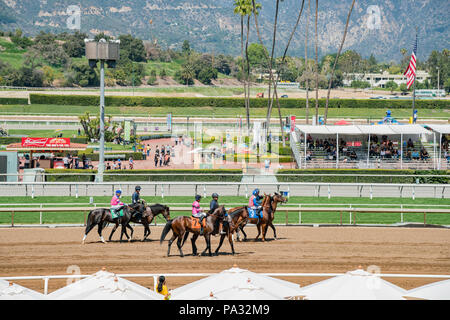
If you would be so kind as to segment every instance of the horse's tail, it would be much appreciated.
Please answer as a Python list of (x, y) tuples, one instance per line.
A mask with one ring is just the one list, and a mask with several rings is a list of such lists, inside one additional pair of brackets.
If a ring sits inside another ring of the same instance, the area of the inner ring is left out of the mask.
[(162, 232), (160, 239), (160, 245), (163, 242), (168, 233), (171, 229), (172, 225), (172, 221), (174, 220), (169, 220), (166, 224)]
[(93, 213), (94, 210), (91, 210), (88, 215), (86, 220), (86, 224), (85, 233), (86, 234), (94, 227), (96, 223), (95, 220), (95, 215)]

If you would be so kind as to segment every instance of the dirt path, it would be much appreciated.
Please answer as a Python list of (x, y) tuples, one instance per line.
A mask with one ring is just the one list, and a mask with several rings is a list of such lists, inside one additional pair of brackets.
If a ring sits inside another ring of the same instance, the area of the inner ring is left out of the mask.
[[(341, 273), (356, 269), (360, 265), (365, 269), (372, 264), (378, 266), (382, 273), (423, 274), (450, 274), (450, 241), (449, 230), (445, 229), (334, 227), (319, 228), (305, 227), (277, 227), (279, 240), (263, 242), (235, 242), (236, 256), (229, 255), (230, 247), (227, 241), (223, 245), (220, 256), (212, 257), (192, 257), (190, 241), (186, 242), (184, 249), (186, 257), (180, 258), (175, 242), (172, 247), (171, 256), (166, 258), (167, 240), (160, 246), (159, 241), (162, 227), (152, 227), (151, 241), (143, 243), (137, 240), (130, 243), (121, 243), (117, 242), (119, 236), (116, 232), (113, 243), (101, 244), (95, 229), (89, 234), (85, 245), (81, 244), (83, 228), (46, 228), (0, 229), (0, 276), (64, 275), (69, 265), (79, 265), (82, 274), (92, 274), (105, 266), (109, 272), (122, 273), (214, 273), (231, 268), (235, 263), (238, 267), (257, 272), (326, 273)], [(388, 280), (406, 289), (417, 287), (438, 280), (428, 279), (400, 278), (389, 278)], [(199, 279), (193, 278), (169, 277), (168, 284), (171, 289)], [(43, 280), (29, 280), (17, 282), (27, 287), (43, 292)], [(286, 280), (298, 283), (304, 286), (324, 279), (315, 277), (287, 278)], [(65, 285), (65, 280), (50, 280), (49, 285), (49, 293)], [(131, 280), (148, 287), (153, 286), (153, 279), (136, 278)], [(143, 227), (136, 227), (134, 239), (142, 239)], [(250, 238), (256, 236), (256, 228), (249, 225), (246, 229)], [(205, 248), (204, 239), (199, 239), (197, 245), (200, 251)], [(219, 238), (213, 237), (213, 251), (217, 246)], [(272, 233), (269, 229), (267, 238), (272, 239)], [(103, 234), (109, 236), (111, 226)]]

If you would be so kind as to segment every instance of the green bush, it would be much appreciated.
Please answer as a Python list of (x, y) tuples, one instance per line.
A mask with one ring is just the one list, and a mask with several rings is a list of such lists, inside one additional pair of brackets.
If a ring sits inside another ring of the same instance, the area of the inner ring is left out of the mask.
[(0, 105), (28, 105), (28, 99), (26, 98), (10, 98), (0, 97)]
[[(241, 181), (242, 170), (234, 169), (210, 169), (206, 170), (190, 169), (165, 169), (161, 170), (116, 170), (106, 171), (104, 177), (104, 182), (127, 181), (195, 181), (202, 182), (213, 181), (236, 182)], [(75, 174), (70, 176), (62, 175), (47, 175), (45, 180), (54, 182), (56, 181), (65, 182), (74, 181), (72, 182), (82, 181), (86, 182), (95, 181), (95, 175), (98, 170), (68, 169), (46, 169), (45, 172), (57, 174), (64, 173), (73, 173)], [(76, 173), (91, 173), (91, 175), (76, 175)], [(235, 174), (229, 177), (228, 174)], [(175, 176), (169, 174), (179, 174)], [(215, 174), (215, 176), (211, 176), (211, 174)]]
[[(155, 107), (204, 107), (227, 108), (244, 108), (244, 98), (223, 98), (203, 97), (199, 98), (179, 97), (139, 97), (117, 96), (106, 96), (105, 100), (106, 106), (132, 106)], [(329, 104), (329, 108), (377, 108), (388, 109), (410, 108), (412, 103), (408, 100), (383, 100), (361, 99), (330, 99)], [(30, 94), (30, 104), (76, 105), (83, 106), (99, 105), (99, 96), (69, 95), (60, 95)], [(444, 100), (416, 100), (416, 108), (437, 109), (444, 109), (448, 108), (448, 102)], [(304, 108), (307, 100), (303, 99), (285, 98), (287, 99), (280, 99), (280, 106), (283, 108)], [(267, 99), (253, 98), (251, 101), (251, 108), (263, 108), (267, 107)], [(324, 108), (326, 99), (319, 99), (319, 107)], [(310, 99), (310, 103), (314, 103), (314, 99)]]
[[(416, 177), (422, 175), (450, 175), (450, 170), (400, 170), (394, 169), (390, 170), (384, 169), (283, 169), (278, 171), (278, 174), (285, 174), (289, 175), (302, 174), (306, 175), (311, 174), (319, 174), (322, 176), (291, 176), (293, 177), (277, 175), (277, 179), (281, 182), (319, 182), (342, 183), (417, 183), (416, 179), (419, 178), (419, 183), (425, 183), (430, 184), (434, 183), (441, 184), (450, 184), (450, 178), (446, 177)], [(384, 176), (374, 176), (370, 177), (358, 176), (359, 175), (386, 175)], [(409, 177), (401, 177), (397, 175), (412, 175)], [(332, 176), (335, 174), (344, 175), (349, 175), (347, 176)]]

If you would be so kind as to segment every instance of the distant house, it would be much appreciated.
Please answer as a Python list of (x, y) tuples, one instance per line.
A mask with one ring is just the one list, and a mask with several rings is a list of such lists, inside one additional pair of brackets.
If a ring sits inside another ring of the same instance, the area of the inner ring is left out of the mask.
[[(386, 83), (390, 81), (394, 81), (399, 86), (402, 84), (406, 84), (407, 81), (405, 76), (403, 74), (399, 75), (392, 75), (386, 71), (382, 73), (369, 73), (365, 74), (359, 73), (352, 73), (346, 74), (345, 78), (343, 81), (344, 86), (351, 86), (352, 82), (356, 80), (369, 82), (372, 87), (376, 87), (385, 88)], [(431, 77), (427, 72), (418, 70), (416, 79), (419, 83), (423, 83), (426, 80), (430, 81)]]

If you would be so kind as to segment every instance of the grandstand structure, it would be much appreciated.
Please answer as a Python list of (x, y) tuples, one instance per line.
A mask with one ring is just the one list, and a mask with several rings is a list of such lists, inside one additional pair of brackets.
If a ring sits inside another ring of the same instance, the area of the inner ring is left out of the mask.
[(310, 125), (297, 125), (291, 135), (291, 146), (298, 168), (375, 169), (390, 169), (445, 170), (450, 169), (449, 139), (450, 131), (450, 125), (384, 124), (382, 125), (322, 125), (318, 126)]

